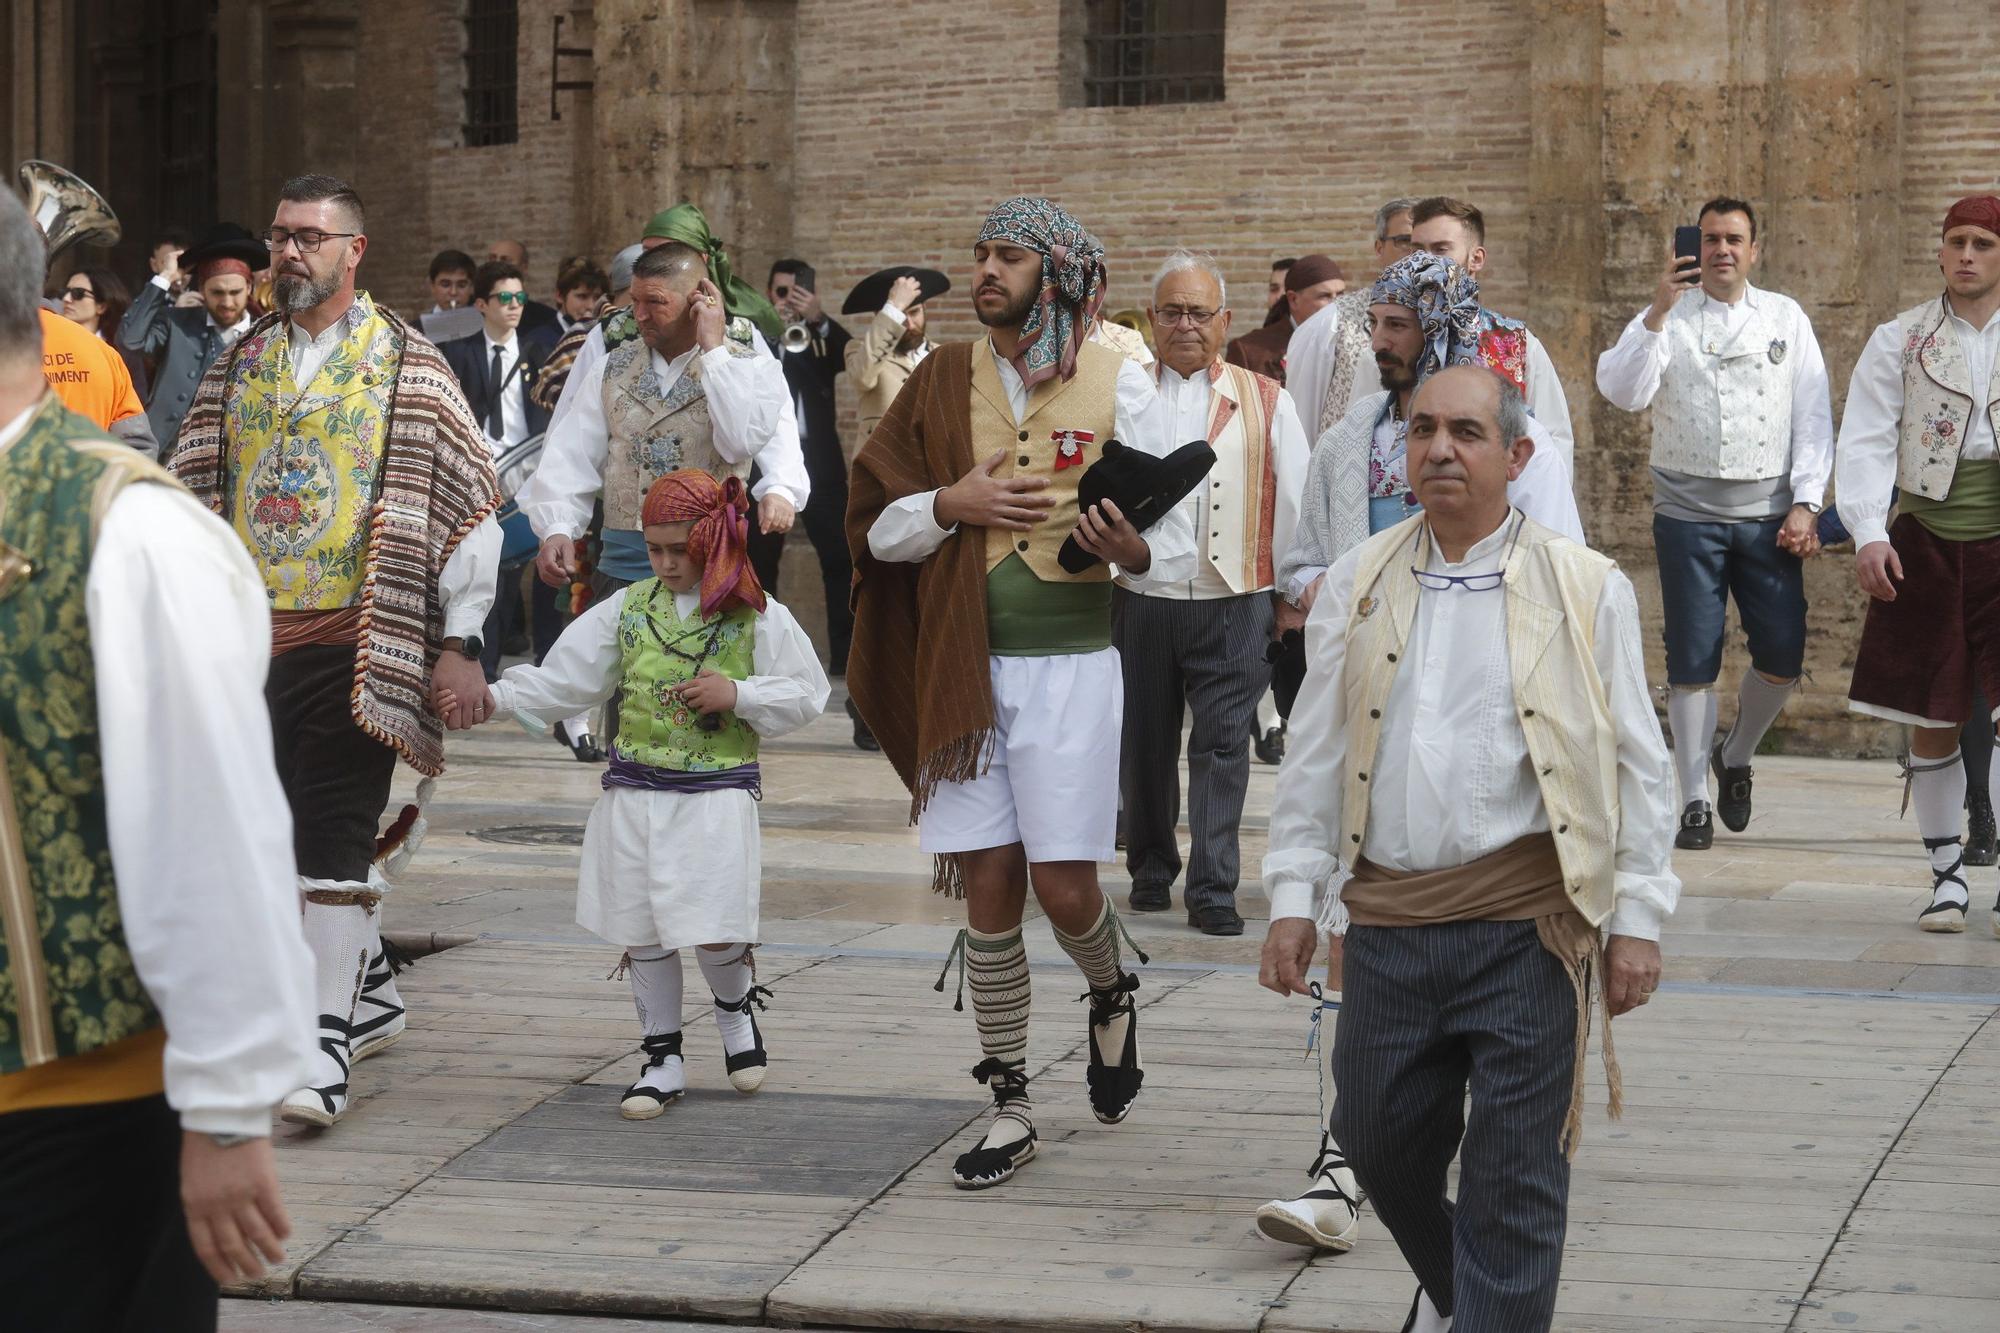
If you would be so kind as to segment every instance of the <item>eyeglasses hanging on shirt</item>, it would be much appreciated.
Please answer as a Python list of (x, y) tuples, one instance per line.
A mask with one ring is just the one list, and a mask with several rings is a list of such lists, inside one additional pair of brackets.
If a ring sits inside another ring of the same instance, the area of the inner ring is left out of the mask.
[[(1491, 572), (1467, 575), (1440, 574), (1421, 568), (1424, 562), (1421, 558), (1411, 566), (1411, 573), (1422, 590), (1448, 591), (1454, 588), (1469, 592), (1494, 591), (1503, 585), (1507, 568), (1518, 542), (1526, 519), (1517, 513), (1513, 515), (1513, 529), (1508, 539), (1499, 569)], [(1413, 543), (1422, 557), (1424, 545), (1431, 541), (1428, 523), (1422, 525)]]

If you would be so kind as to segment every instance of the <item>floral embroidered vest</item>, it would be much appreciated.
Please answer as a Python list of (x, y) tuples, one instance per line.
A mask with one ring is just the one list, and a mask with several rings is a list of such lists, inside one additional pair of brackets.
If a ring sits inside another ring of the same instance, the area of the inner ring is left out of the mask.
[(1687, 475), (1730, 480), (1755, 480), (1786, 475), (1791, 457), (1793, 380), (1798, 362), (1787, 359), (1788, 298), (1750, 288), (1742, 299), (1750, 303), (1747, 317), (1733, 336), (1726, 334), (1721, 319), (1707, 313), (1707, 296), (1698, 286), (1677, 299), (1665, 323), (1670, 357), (1652, 406), (1651, 466)]
[(136, 974), (122, 924), (109, 846), (92, 654), (85, 593), (97, 525), (122, 486), (137, 480), (175, 484), (128, 446), (114, 443), (52, 399), (45, 401), (24, 436), (0, 454), (0, 926), (0, 1075), (87, 1053), (159, 1026), (160, 1018)]
[(273, 610), (324, 611), (356, 605), (362, 598), (372, 514), (385, 445), (388, 412), (401, 355), (401, 338), (364, 293), (360, 294), (346, 334), (302, 390), (294, 381), (286, 321), (246, 340), (232, 364), (225, 429), (228, 443), (226, 513), (263, 575)]
[(665, 692), (707, 668), (737, 681), (753, 676), (757, 612), (741, 606), (713, 617), (679, 615), (674, 594), (655, 577), (630, 585), (621, 610), (619, 629), (622, 691), (616, 751), (623, 757), (652, 767), (681, 772), (715, 772), (757, 761), (758, 734), (731, 711), (719, 715), (722, 725), (715, 732), (700, 729), (697, 712)]
[(1503, 375), (1525, 394), (1527, 383), (1528, 330), (1524, 323), (1503, 316), (1482, 306), (1479, 313), (1479, 350), (1481, 362), (1490, 369)]
[(2000, 362), (1993, 369), (1984, 403), (1974, 403), (1965, 348), (1960, 343), (1955, 325), (1938, 297), (1898, 316), (1903, 343), (1901, 358), (1904, 394), (1899, 447), (1898, 486), (1935, 501), (1948, 498), (1964, 441), (1975, 412), (1985, 412), (2000, 437)]
[[(686, 467), (705, 471), (720, 479), (728, 474), (747, 480), (751, 463), (727, 463), (714, 448), (712, 420), (701, 380), (702, 353), (695, 353), (669, 391), (661, 393), (652, 353), (642, 338), (622, 341), (608, 353), (602, 389), (604, 418), (610, 435), (604, 485), (605, 529), (638, 531), (644, 495), (658, 477)], [(724, 340), (732, 356), (747, 357), (759, 354), (740, 342)]]

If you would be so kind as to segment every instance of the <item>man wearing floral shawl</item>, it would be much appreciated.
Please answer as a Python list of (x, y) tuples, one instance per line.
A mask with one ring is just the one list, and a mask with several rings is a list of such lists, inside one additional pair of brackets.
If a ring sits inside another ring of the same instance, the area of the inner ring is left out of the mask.
[[(1282, 634), (1298, 637), (1330, 565), (1371, 534), (1395, 525), (1418, 508), (1408, 480), (1405, 437), (1407, 408), (1418, 386), (1441, 368), (1488, 364), (1476, 280), (1469, 271), (1441, 256), (1417, 251), (1385, 268), (1370, 293), (1371, 344), (1385, 389), (1356, 400), (1315, 445), (1291, 549), (1278, 566), (1278, 625)], [(1352, 1173), (1329, 1128), (1310, 1172), (1310, 1187), (1301, 1197), (1269, 1201), (1257, 1211), (1258, 1226), (1267, 1236), (1320, 1248), (1348, 1250), (1358, 1234), (1358, 1190)], [(1581, 544), (1584, 540), (1567, 469), (1545, 425), (1529, 416), (1527, 433), (1536, 446), (1525, 469), (1508, 486), (1509, 501), (1530, 519)], [(1295, 649), (1279, 662), (1274, 688), (1287, 712), (1306, 658)], [(1288, 662), (1296, 664), (1289, 679), (1283, 678)]]
[[(1136, 584), (1187, 580), (1194, 571), (1193, 529), (1178, 506), (1142, 534), (1108, 502), (1079, 513), (1076, 483), (1112, 439), (1161, 455), (1171, 444), (1150, 374), (1087, 336), (1106, 282), (1102, 246), (1077, 220), (1046, 199), (1020, 197), (997, 206), (973, 248), (972, 300), (987, 337), (937, 348), (918, 366), (854, 462), (846, 529), (855, 567), (855, 627), (847, 674), (853, 701), (912, 794), (923, 847), (937, 858), (937, 887), (966, 899), (970, 929), (959, 940), (984, 1055), (973, 1075), (991, 1090), (996, 1113), (981, 1142), (954, 1162), (953, 1183), (968, 1190), (1000, 1184), (1037, 1151), (1026, 1072), (1029, 977), (1020, 921), (1030, 886), (1062, 945), (1090, 987), (1088, 1088), (1093, 1111), (1106, 1124), (1124, 1118), (1142, 1082), (1131, 993), (1139, 983), (1120, 963), (1118, 923), (1098, 884), (1096, 863), (1113, 860), (1122, 693), (1119, 659), (1111, 645), (1112, 567)], [(1103, 562), (1070, 574), (1056, 557), (1069, 534)]]

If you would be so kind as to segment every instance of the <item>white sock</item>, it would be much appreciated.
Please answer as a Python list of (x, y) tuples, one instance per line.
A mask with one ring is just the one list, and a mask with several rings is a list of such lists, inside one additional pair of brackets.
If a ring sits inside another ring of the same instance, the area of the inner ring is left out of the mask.
[(1754, 670), (1747, 670), (1743, 676), (1739, 692), (1739, 706), (1736, 720), (1724, 742), (1722, 756), (1724, 765), (1733, 768), (1750, 766), (1758, 745), (1778, 716), (1797, 684), (1796, 680), (1782, 684), (1773, 684)]
[[(683, 969), (677, 951), (647, 946), (627, 950), (627, 971), (644, 1037), (650, 1038), (677, 1033), (682, 1029)], [(646, 1088), (669, 1096), (686, 1090), (685, 1064), (680, 1054), (666, 1055), (659, 1064), (646, 1067), (632, 1086)]]
[(592, 720), (592, 714), (586, 711), (563, 721), (564, 734), (572, 738), (593, 733)]
[(643, 1034), (648, 1037), (681, 1031), (683, 1006), (683, 969), (677, 951), (654, 946), (643, 946), (626, 950), (627, 970)]
[[(699, 949), (695, 951), (705, 980), (717, 1001), (739, 1003), (748, 993), (752, 983), (747, 944), (735, 944), (724, 950)], [(726, 1011), (718, 1007), (714, 1011), (726, 1054), (733, 1055), (752, 1049), (756, 1044), (750, 1014), (746, 1012)]]
[[(1939, 759), (1923, 759), (1911, 754), (1911, 804), (1915, 811), (1919, 833), (1927, 842), (1946, 838), (1953, 840), (1928, 850), (1933, 875), (1944, 874), (1963, 858), (1961, 837), (1966, 784), (1963, 767), (1957, 749), (1950, 756)], [(1938, 882), (1933, 901), (1966, 904), (1969, 900), (1961, 878)], [(1963, 868), (1955, 872), (1962, 878)]]
[(1709, 757), (1716, 725), (1717, 705), (1713, 689), (1686, 689), (1675, 687), (1669, 692), (1668, 719), (1674, 747), (1674, 759), (1682, 808), (1695, 801), (1709, 802)]

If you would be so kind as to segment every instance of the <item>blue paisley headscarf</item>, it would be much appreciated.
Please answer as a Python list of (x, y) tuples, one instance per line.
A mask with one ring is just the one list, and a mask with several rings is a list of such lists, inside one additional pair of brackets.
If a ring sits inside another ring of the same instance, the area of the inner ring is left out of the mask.
[(1398, 260), (1383, 271), (1374, 284), (1370, 304), (1396, 304), (1416, 311), (1426, 345), (1415, 369), (1417, 384), (1446, 366), (1480, 363), (1480, 308), (1477, 281), (1465, 268), (1440, 255), (1417, 251)]
[(1018, 196), (998, 204), (988, 216), (976, 242), (1001, 241), (1037, 251), (1043, 256), (1041, 291), (1021, 330), (1021, 340), (1012, 361), (1028, 389), (1057, 374), (1065, 381), (1073, 375), (1079, 348), (1103, 302), (1106, 276), (1103, 245), (1071, 215), (1044, 197)]

